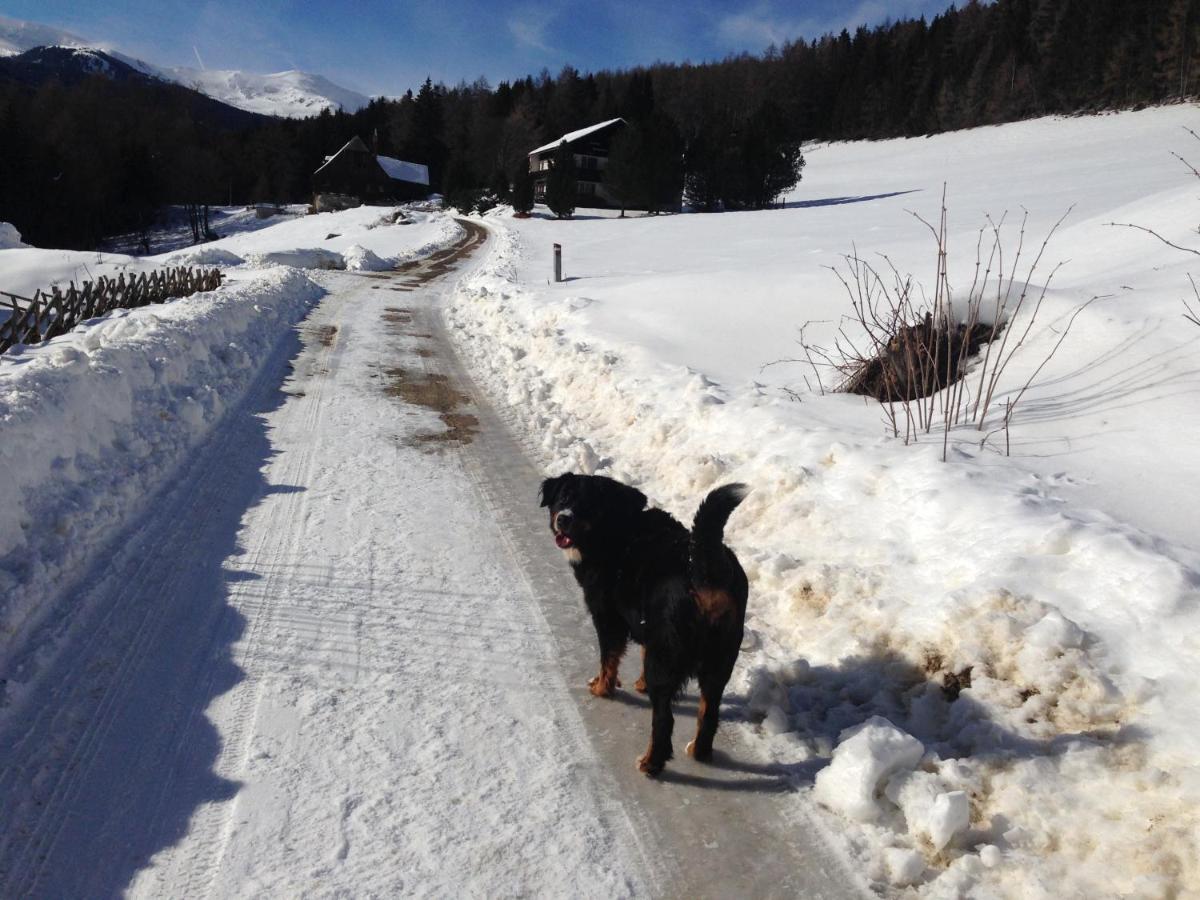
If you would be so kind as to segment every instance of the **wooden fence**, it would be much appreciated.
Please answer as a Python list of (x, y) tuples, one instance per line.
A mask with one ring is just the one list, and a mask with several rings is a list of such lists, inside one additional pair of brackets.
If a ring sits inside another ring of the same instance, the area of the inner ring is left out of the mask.
[(115, 279), (102, 276), (94, 282), (86, 281), (78, 289), (72, 281), (65, 292), (54, 286), (49, 293), (38, 291), (31, 299), (0, 291), (0, 354), (16, 344), (35, 344), (68, 332), (81, 322), (119, 308), (135, 308), (218, 288), (223, 276), (218, 269), (196, 270), (186, 266), (127, 276), (123, 273)]

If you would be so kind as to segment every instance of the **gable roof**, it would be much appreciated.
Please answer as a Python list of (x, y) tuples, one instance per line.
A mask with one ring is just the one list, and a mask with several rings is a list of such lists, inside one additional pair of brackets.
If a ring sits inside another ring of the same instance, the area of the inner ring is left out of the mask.
[[(374, 155), (376, 162), (390, 179), (429, 186), (429, 173), (426, 165), (409, 162), (381, 155)], [(318, 174), (342, 154), (348, 152), (370, 154), (370, 150), (359, 136), (355, 136), (335, 153), (325, 158), (324, 162), (313, 175)]]
[(608, 127), (618, 122), (624, 122), (624, 118), (618, 117), (568, 133), (545, 145), (530, 151), (528, 155), (532, 155), (553, 149), (565, 143), (569, 144), (592, 133)]
[(360, 137), (355, 136), (344, 145), (335, 153), (325, 158), (324, 163), (318, 168), (314, 174), (319, 173), (334, 160), (339, 156), (349, 150), (360, 152), (370, 152)]
[(387, 175), (394, 180), (397, 180), (429, 186), (429, 173), (426, 165), (409, 162), (377, 154), (376, 160)]

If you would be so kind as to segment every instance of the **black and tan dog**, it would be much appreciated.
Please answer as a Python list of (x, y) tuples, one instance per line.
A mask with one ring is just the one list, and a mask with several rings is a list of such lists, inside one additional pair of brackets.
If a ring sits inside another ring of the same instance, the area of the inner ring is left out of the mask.
[(673, 702), (692, 676), (699, 680), (700, 698), (697, 735), (686, 749), (696, 760), (710, 760), (722, 696), (741, 646), (748, 593), (748, 581), (735, 555), (722, 543), (725, 522), (747, 494), (746, 486), (734, 483), (714, 490), (700, 504), (691, 531), (660, 509), (646, 509), (647, 497), (634, 488), (605, 477), (567, 474), (542, 482), (541, 505), (548, 508), (555, 541), (571, 563), (596, 629), (600, 651), (600, 673), (588, 683), (595, 696), (611, 696), (620, 683), (616, 673), (629, 639), (643, 645), (644, 672), (636, 687), (649, 693), (653, 714), (650, 747), (637, 763), (641, 772), (656, 776), (672, 756)]

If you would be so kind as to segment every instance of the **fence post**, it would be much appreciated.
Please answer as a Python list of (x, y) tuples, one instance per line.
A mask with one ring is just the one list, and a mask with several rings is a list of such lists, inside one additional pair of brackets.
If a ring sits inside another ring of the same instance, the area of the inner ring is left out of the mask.
[(562, 257), (561, 259), (562, 249), (561, 244), (553, 243), (554, 267), (554, 279), (556, 283), (562, 281)]

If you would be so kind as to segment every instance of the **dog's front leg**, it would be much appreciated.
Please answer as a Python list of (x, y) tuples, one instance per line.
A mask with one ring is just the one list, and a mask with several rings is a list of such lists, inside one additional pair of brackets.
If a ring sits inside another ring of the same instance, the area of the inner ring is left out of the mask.
[(593, 616), (599, 642), (600, 656), (600, 672), (588, 682), (590, 692), (597, 697), (612, 697), (616, 689), (622, 685), (618, 676), (619, 666), (627, 645), (628, 637), (627, 625), (619, 615), (601, 613)]

